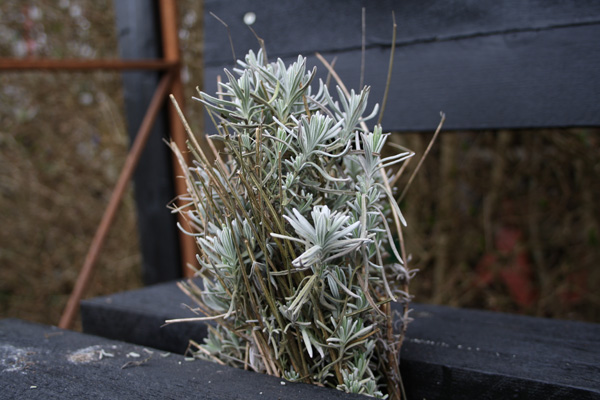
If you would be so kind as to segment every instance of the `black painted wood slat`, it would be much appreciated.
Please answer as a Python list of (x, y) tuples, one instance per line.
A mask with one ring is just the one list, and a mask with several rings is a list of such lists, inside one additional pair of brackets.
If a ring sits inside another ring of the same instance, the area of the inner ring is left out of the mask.
[(294, 56), (301, 52), (307, 55), (316, 51), (322, 52), (341, 51), (356, 49), (361, 47), (361, 9), (366, 8), (366, 47), (380, 45), (388, 47), (392, 38), (392, 11), (395, 12), (398, 25), (397, 44), (401, 45), (510, 32), (533, 31), (553, 27), (582, 25), (600, 22), (600, 3), (591, 0), (572, 2), (557, 0), (524, 2), (519, 0), (496, 1), (490, 0), (417, 1), (379, 0), (375, 2), (368, 0), (332, 0), (325, 2), (318, 0), (275, 2), (268, 0), (205, 0), (205, 20), (206, 42), (204, 55), (206, 65), (225, 65), (232, 61), (229, 41), (225, 27), (208, 13), (212, 12), (229, 24), (238, 57), (242, 56), (243, 49), (256, 48), (256, 39), (243, 22), (244, 15), (250, 11), (256, 14), (256, 22), (251, 26), (267, 43), (269, 52), (275, 56)]
[[(165, 110), (158, 115), (151, 133), (134, 175), (134, 189), (137, 211), (144, 283), (149, 284), (167, 281), (181, 277), (178, 235), (175, 216), (167, 210), (167, 204), (175, 197), (170, 151), (163, 141), (169, 137), (166, 108), (169, 104), (165, 104)], [(153, 59), (161, 57), (161, 48), (159, 24), (157, 18), (156, 2), (148, 0), (116, 1), (114, 3), (119, 42), (120, 55), (124, 59)], [(141, 123), (159, 80), (159, 72), (123, 72), (123, 87), (128, 130), (132, 141)]]
[(505, 399), (600, 398), (600, 383), (597, 379), (600, 374), (600, 324), (594, 324), (529, 317), (485, 311), (461, 309), (429, 305), (417, 305), (413, 315), (415, 323), (409, 326), (407, 342), (403, 348), (402, 359), (410, 361), (412, 367), (403, 369), (404, 377), (409, 391), (419, 390), (419, 398), (444, 398), (445, 394), (452, 393), (451, 398), (476, 399)]
[(87, 333), (104, 337), (111, 339), (120, 340), (183, 354), (188, 346), (189, 339), (196, 337), (202, 338), (207, 335), (206, 325), (202, 323), (189, 323), (164, 326), (164, 321), (168, 319), (191, 317), (192, 313), (183, 304), (189, 304), (187, 297), (171, 282), (149, 286), (134, 292), (117, 293), (112, 295), (85, 300), (81, 301), (81, 313), (83, 330)]
[[(419, 304), (414, 304), (414, 321), (409, 327), (402, 351), (401, 368), (410, 399), (503, 399), (507, 398), (530, 399), (566, 398), (591, 399), (600, 398), (600, 324), (594, 324), (527, 317), (507, 314)], [(162, 348), (185, 349), (189, 338), (198, 339), (206, 334), (201, 324), (191, 325), (180, 324), (159, 328), (164, 319), (194, 316), (180, 305), (189, 301), (173, 282), (134, 291), (82, 301), (82, 323), (85, 332)], [(161, 339), (163, 329), (172, 329), (167, 343)]]
[[(218, 399), (222, 400), (245, 399), (312, 399), (316, 400), (341, 399), (365, 399), (355, 394), (350, 396), (338, 391), (305, 384), (281, 383), (281, 379), (202, 361), (185, 361), (184, 356), (173, 354), (163, 358), (161, 351), (51, 327), (18, 320), (0, 320), (0, 399), (74, 399)], [(136, 359), (130, 353), (140, 355)]]
[[(321, 51), (329, 60), (337, 56), (336, 69), (348, 87), (358, 88), (360, 73), (360, 8), (365, 3), (367, 10), (367, 43), (365, 83), (372, 86), (371, 103), (381, 102), (386, 79), (391, 37), (390, 9), (397, 8), (399, 37), (388, 109), (383, 125), (387, 131), (431, 131), (439, 122), (438, 112), (443, 111), (447, 114), (446, 130), (584, 126), (600, 126), (600, 54), (600, 2), (482, 2), (464, 1), (423, 3), (390, 1), (374, 6), (370, 1), (330, 2), (320, 7), (298, 2), (263, 3), (248, 2), (207, 2), (206, 11), (213, 10), (230, 25), (237, 56), (241, 58), (248, 49), (257, 49), (256, 40), (241, 20), (248, 10), (257, 14), (253, 27), (265, 41), (271, 58), (282, 55), (288, 62), (301, 52), (325, 74), (325, 69), (313, 57), (314, 51)], [(205, 92), (214, 93), (216, 76), (233, 65), (225, 28), (211, 16), (205, 15)]]

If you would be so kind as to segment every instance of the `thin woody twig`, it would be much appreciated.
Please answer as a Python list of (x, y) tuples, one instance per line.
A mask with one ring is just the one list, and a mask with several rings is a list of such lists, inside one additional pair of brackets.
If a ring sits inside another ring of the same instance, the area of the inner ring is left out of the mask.
[(233, 61), (235, 63), (237, 59), (235, 53), (230, 29), (228, 25), (224, 21), (211, 11), (209, 14), (226, 27), (231, 48), (232, 51)]
[(378, 120), (378, 124), (381, 124), (384, 114), (389, 92), (389, 90), (391, 83), (391, 78), (393, 70), (393, 64), (395, 52), (395, 47), (397, 35), (397, 26), (394, 13), (392, 10), (393, 26), (393, 32), (391, 48), (388, 70), (387, 80), (386, 83), (384, 95), (382, 102), (379, 119)]
[(251, 31), (254, 35), (258, 42), (263, 52), (264, 61), (264, 65), (268, 64), (268, 58), (264, 39), (262, 39), (250, 25), (246, 25)]
[(401, 202), (407, 192), (422, 164), (432, 147), (440, 132), (442, 127), (445, 120), (445, 114), (441, 111), (441, 119), (432, 139), (429, 144), (419, 162), (417, 166), (411, 175), (408, 182), (402, 192), (397, 201)]
[[(329, 87), (330, 82), (331, 78), (331, 74), (332, 73), (328, 72), (325, 84), (326, 87)], [(334, 57), (331, 63), (331, 67), (334, 68), (337, 61), (337, 57), (338, 56)]]
[(366, 49), (366, 10), (364, 6), (362, 9), (362, 34), (361, 57), (361, 68), (359, 88), (363, 88), (364, 82), (365, 65)]
[[(345, 85), (339, 76), (330, 63), (328, 63), (326, 59), (318, 52), (314, 54), (325, 67), (334, 79), (346, 97), (346, 98), (350, 98), (350, 94)], [(361, 121), (360, 124), (362, 129), (366, 132), (368, 131), (368, 127), (364, 121)]]
[(146, 358), (142, 360), (138, 361), (130, 361), (121, 366), (121, 369), (125, 369), (127, 368), (141, 366), (147, 363), (152, 357), (152, 355), (151, 355)]

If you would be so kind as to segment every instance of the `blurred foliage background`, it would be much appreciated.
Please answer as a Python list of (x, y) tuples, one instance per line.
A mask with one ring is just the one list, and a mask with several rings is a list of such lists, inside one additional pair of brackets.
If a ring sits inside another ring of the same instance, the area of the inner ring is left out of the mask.
[[(421, 271), (411, 287), (416, 301), (480, 308), (533, 315), (600, 322), (600, 276), (599, 213), (600, 185), (599, 128), (443, 133), (402, 204), (409, 225), (406, 236), (412, 267)], [(119, 72), (97, 72), (83, 73), (18, 72), (0, 73), (0, 316), (21, 318), (56, 325), (127, 154), (128, 142)], [(112, 0), (58, 0), (54, 2), (5, 0), (0, 5), (0, 57), (89, 58), (118, 58), (118, 49)], [(89, 296), (107, 294), (142, 286), (134, 199), (130, 192), (126, 197), (100, 257)], [(202, 38), (202, 10), (199, 1), (178, 1), (180, 37), (184, 60), (182, 73), (187, 99), (201, 82)], [(432, 133), (396, 133), (392, 140), (416, 151), (418, 157), (426, 147)], [(194, 131), (200, 132), (201, 108), (190, 100), (185, 105)]]

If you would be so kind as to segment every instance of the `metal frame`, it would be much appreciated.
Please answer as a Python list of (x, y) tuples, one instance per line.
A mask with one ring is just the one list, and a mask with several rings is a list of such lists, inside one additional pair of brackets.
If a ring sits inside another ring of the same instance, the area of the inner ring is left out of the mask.
[[(84, 263), (59, 323), (59, 328), (70, 329), (79, 307), (79, 303), (89, 285), (94, 268), (104, 242), (115, 216), (126, 188), (132, 176), (148, 138), (154, 122), (168, 94), (172, 93), (179, 102), (183, 102), (183, 88), (180, 76), (181, 59), (177, 28), (177, 11), (176, 0), (160, 0), (158, 4), (159, 8), (162, 43), (163, 47), (163, 59), (153, 60), (90, 60), (68, 59), (59, 60), (41, 59), (0, 59), (0, 72), (11, 71), (15, 72), (38, 71), (84, 71), (107, 70), (156, 70), (164, 72), (141, 124), (109, 201), (86, 256)], [(192, 238), (180, 231), (179, 240), (183, 274), (189, 276), (191, 272), (186, 266), (195, 263), (195, 245)], [(174, 142), (182, 149), (186, 146), (185, 131), (173, 108), (169, 106), (169, 129)], [(186, 194), (185, 181), (174, 178), (176, 195)], [(174, 159), (174, 176), (182, 176), (182, 171)], [(179, 222), (186, 227), (186, 221), (179, 215)]]

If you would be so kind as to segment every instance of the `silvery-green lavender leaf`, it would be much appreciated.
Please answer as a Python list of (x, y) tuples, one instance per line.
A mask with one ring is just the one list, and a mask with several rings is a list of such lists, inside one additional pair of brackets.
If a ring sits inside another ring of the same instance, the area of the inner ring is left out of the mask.
[[(338, 86), (336, 101), (321, 80), (316, 91), (310, 86), (316, 72), (307, 68), (307, 60), (301, 56), (288, 65), (280, 59), (268, 64), (263, 50), (246, 55), (219, 85), (218, 93), (210, 95), (200, 92), (199, 99), (217, 126), (220, 160), (214, 164), (203, 155), (203, 149), (192, 139), (189, 146), (194, 162), (186, 171), (188, 193), (178, 211), (187, 216), (199, 247), (199, 274), (204, 282), (203, 288), (194, 289), (194, 297), (207, 317), (218, 316), (199, 355), (231, 365), (277, 374), (291, 380), (310, 380), (347, 391), (381, 397), (378, 387), (383, 375), (377, 367), (384, 364), (386, 323), (379, 305), (395, 299), (405, 302), (411, 297), (403, 288), (415, 273), (402, 265), (384, 266), (382, 261), (390, 251), (399, 258), (387, 220), (392, 212), (403, 219), (385, 183), (384, 169), (404, 161), (413, 154), (404, 150), (384, 159), (381, 154), (388, 135), (378, 126), (369, 131), (362, 124), (377, 112), (377, 105), (370, 116), (366, 114), (369, 87), (346, 96)], [(405, 312), (400, 323), (409, 322)]]

